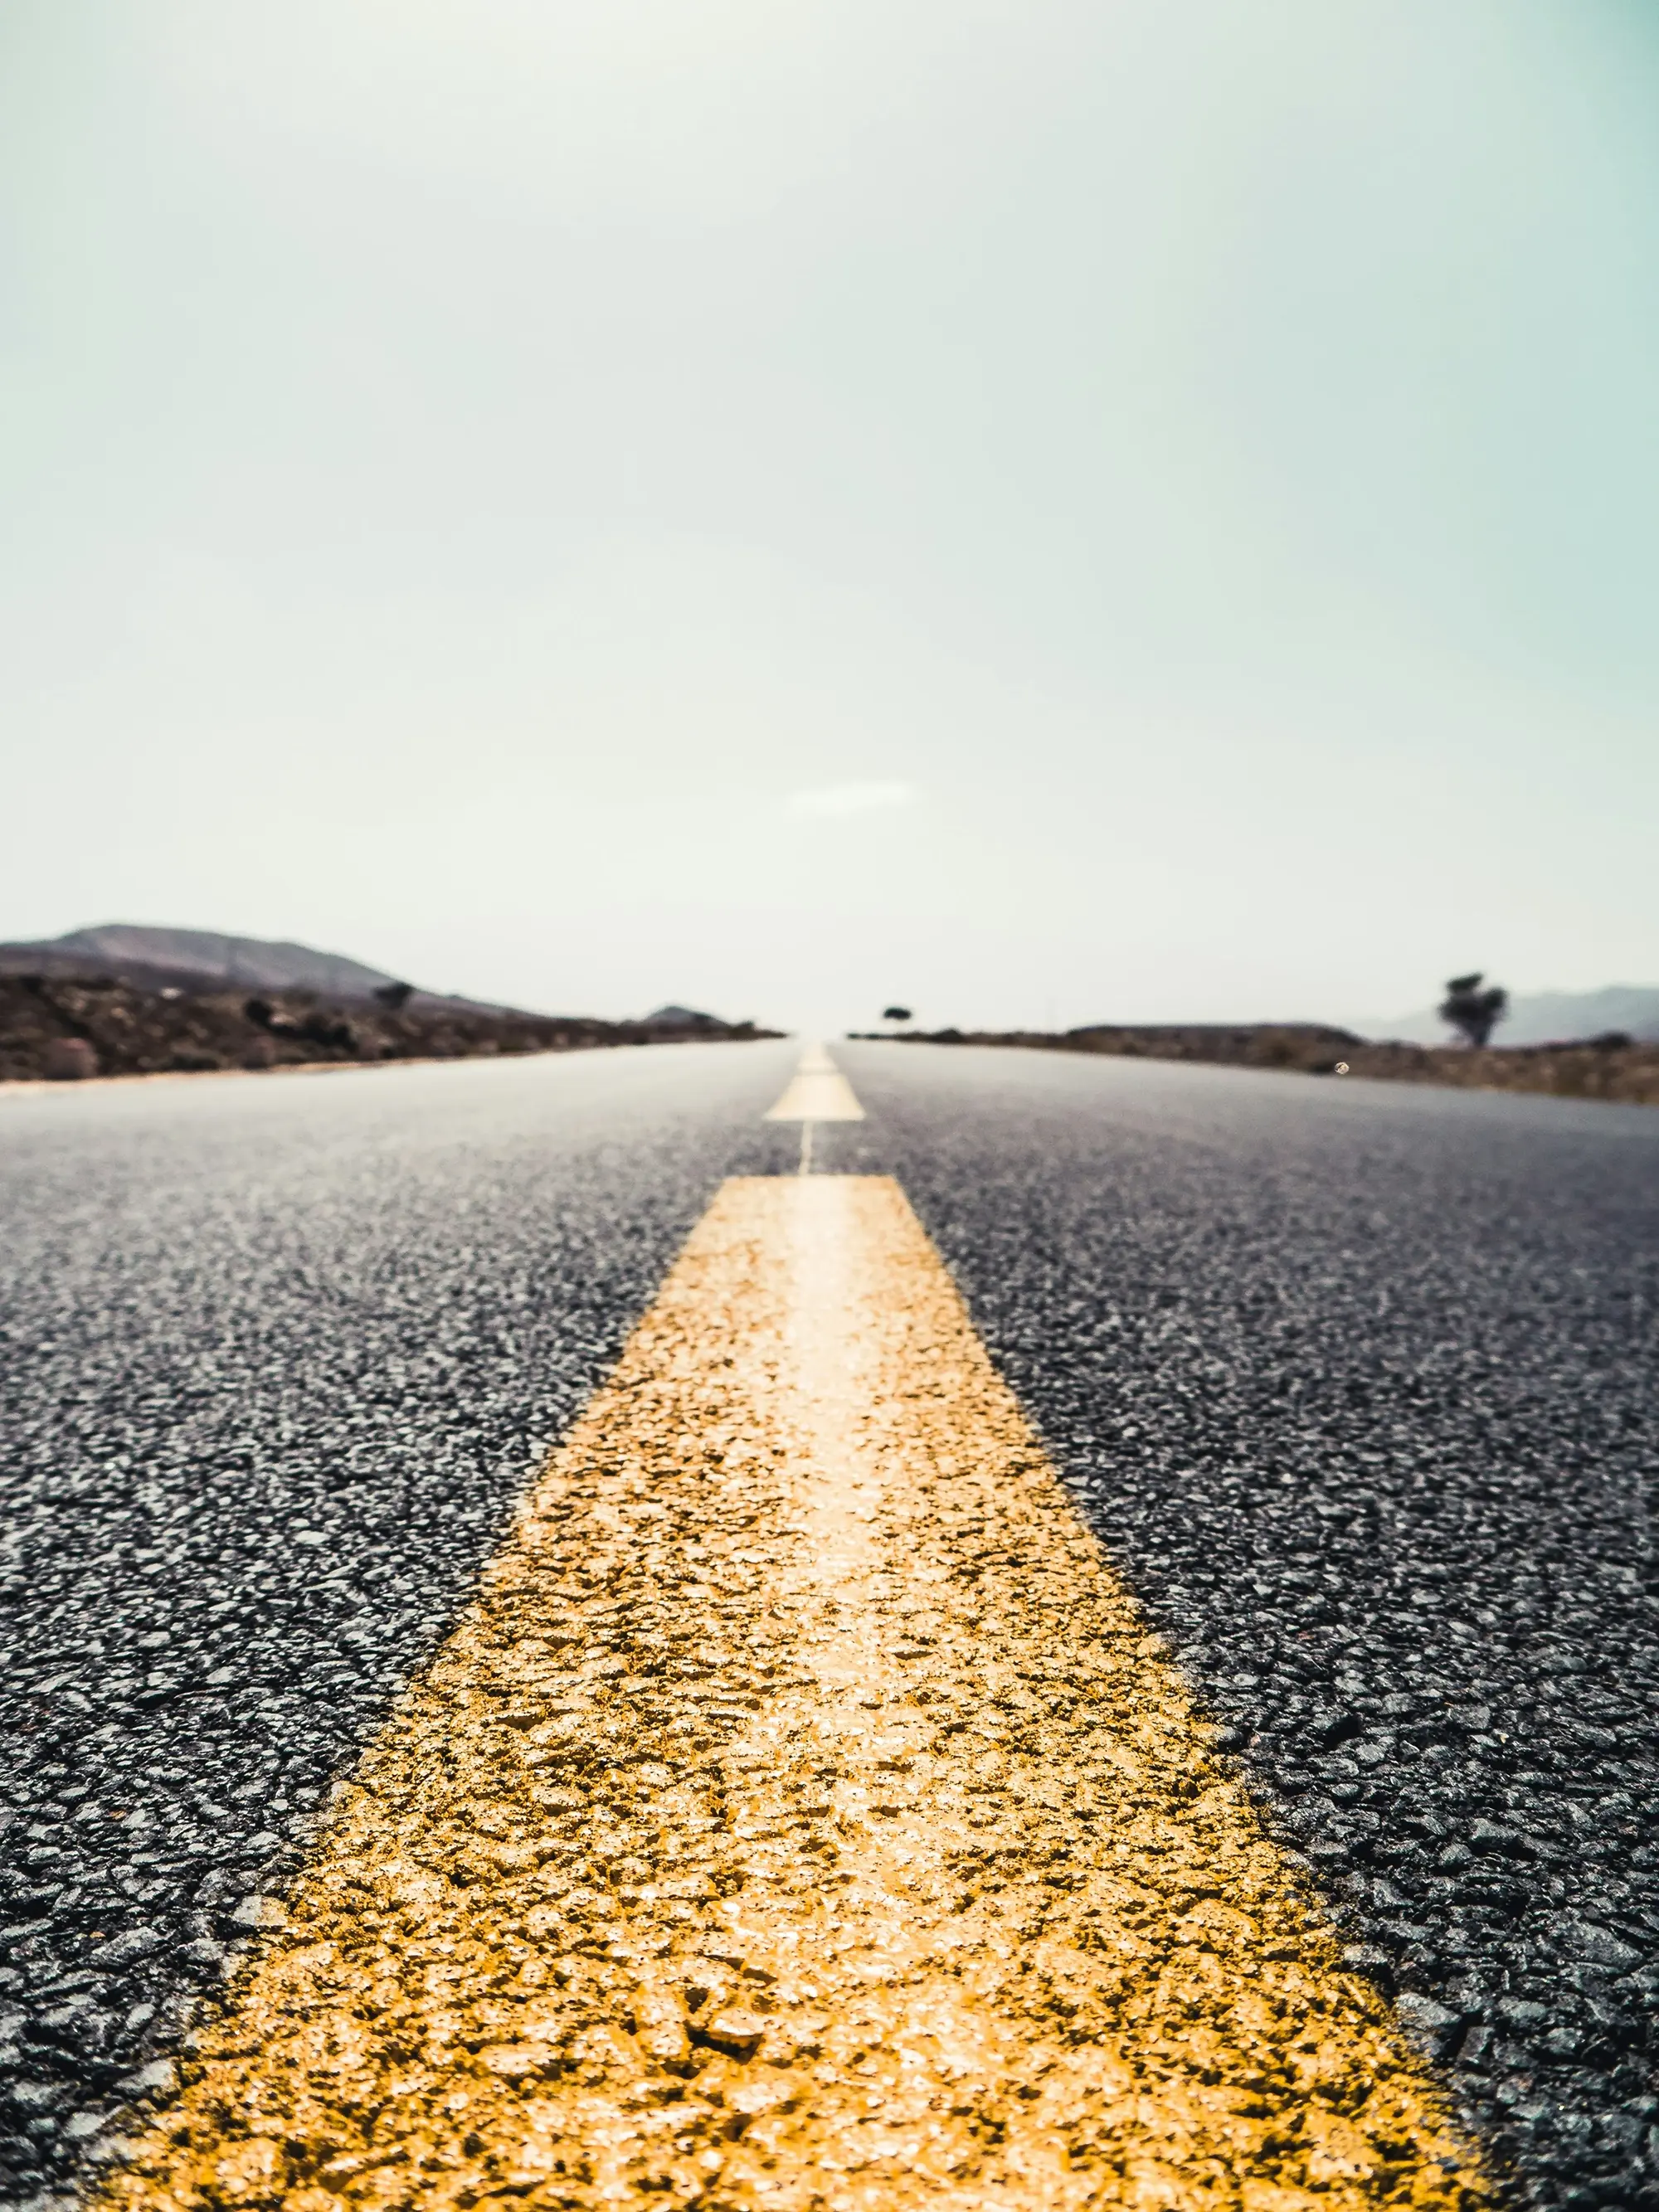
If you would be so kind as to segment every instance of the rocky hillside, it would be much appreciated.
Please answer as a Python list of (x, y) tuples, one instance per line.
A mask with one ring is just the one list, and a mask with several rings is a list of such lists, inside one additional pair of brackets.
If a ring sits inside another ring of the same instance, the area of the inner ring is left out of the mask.
[(678, 1025), (664, 1020), (617, 1024), (582, 1018), (545, 1017), (406, 995), (407, 986), (389, 986), (379, 998), (349, 1000), (310, 991), (189, 991), (177, 985), (147, 989), (113, 975), (37, 972), (0, 976), (0, 1080), (91, 1077), (473, 1057), (684, 1041), (743, 1040), (775, 1033), (695, 1015)]
[(1308, 1024), (1225, 1025), (1197, 1024), (1163, 1025), (1093, 1025), (1065, 1032), (966, 1032), (952, 1028), (933, 1032), (902, 1031), (904, 1041), (1007, 1046), (1113, 1055), (1296, 1069), (1328, 1073), (1363, 1044), (1363, 1040), (1346, 1030)]
[(1476, 1052), (1463, 1047), (1366, 1042), (1351, 1031), (1310, 1024), (1194, 1025), (1142, 1026), (1095, 1025), (1062, 1033), (1026, 1032), (971, 1033), (955, 1030), (901, 1032), (901, 1041), (998, 1046), (1236, 1066), (1659, 1104), (1659, 1043), (1636, 1042), (1616, 1032), (1589, 1042), (1492, 1048)]
[(0, 974), (37, 973), (75, 976), (101, 975), (149, 988), (283, 990), (309, 990), (340, 998), (367, 999), (398, 981), (390, 974), (351, 958), (295, 942), (263, 940), (208, 931), (113, 922), (75, 931), (56, 939), (0, 944)]

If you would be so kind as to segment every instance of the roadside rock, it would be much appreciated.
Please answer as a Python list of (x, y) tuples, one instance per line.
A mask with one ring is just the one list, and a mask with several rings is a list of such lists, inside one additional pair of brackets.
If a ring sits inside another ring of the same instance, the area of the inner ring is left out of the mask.
[(91, 1045), (79, 1036), (52, 1038), (43, 1049), (41, 1072), (49, 1080), (76, 1080), (95, 1076), (99, 1072), (98, 1058)]

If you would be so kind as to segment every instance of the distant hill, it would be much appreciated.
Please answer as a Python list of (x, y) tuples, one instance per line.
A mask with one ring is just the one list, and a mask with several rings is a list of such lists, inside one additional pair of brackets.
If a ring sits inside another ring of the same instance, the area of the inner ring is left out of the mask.
[[(1617, 985), (1587, 993), (1545, 992), (1513, 997), (1507, 1017), (1494, 1034), (1495, 1045), (1516, 1046), (1584, 1039), (1618, 1030), (1642, 1042), (1659, 1041), (1659, 987)], [(1359, 1024), (1362, 1033), (1369, 1037), (1428, 1044), (1447, 1042), (1452, 1034), (1432, 1009), (1426, 1009), (1391, 1022)]]
[(591, 1018), (535, 1015), (421, 994), (353, 1000), (311, 989), (188, 988), (131, 982), (102, 972), (50, 973), (36, 960), (33, 967), (0, 977), (0, 1083), (175, 1073), (248, 1073), (563, 1052), (589, 1048), (743, 1041), (775, 1034), (748, 1024), (610, 1022)]
[[(265, 940), (214, 932), (111, 922), (78, 930), (52, 939), (0, 942), (0, 976), (38, 975), (53, 978), (111, 977), (137, 990), (199, 996), (223, 991), (309, 992), (328, 1000), (367, 1002), (388, 987), (403, 990), (415, 1011), (500, 1015), (521, 1011), (454, 995), (410, 989), (398, 978), (352, 958), (288, 940)], [(712, 1014), (669, 1004), (638, 1020), (610, 1026), (681, 1036), (688, 1032), (721, 1036), (753, 1030), (753, 1023), (731, 1023)]]
[(399, 980), (354, 959), (292, 942), (264, 940), (205, 931), (113, 923), (75, 931), (53, 939), (0, 944), (0, 973), (39, 972), (54, 974), (101, 972), (142, 987), (156, 984), (198, 988), (306, 989), (332, 997), (362, 999)]
[(692, 1009), (676, 1004), (668, 1004), (641, 1018), (641, 1025), (649, 1029), (686, 1030), (708, 1029), (718, 1030), (727, 1026), (720, 1018), (707, 1012)]

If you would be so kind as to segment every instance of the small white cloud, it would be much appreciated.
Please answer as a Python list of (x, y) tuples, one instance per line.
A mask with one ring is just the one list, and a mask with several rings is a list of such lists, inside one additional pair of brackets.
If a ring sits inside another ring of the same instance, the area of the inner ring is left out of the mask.
[(824, 817), (842, 816), (904, 806), (914, 802), (918, 795), (914, 786), (902, 781), (862, 781), (807, 789), (793, 793), (787, 801), (788, 811), (794, 815)]

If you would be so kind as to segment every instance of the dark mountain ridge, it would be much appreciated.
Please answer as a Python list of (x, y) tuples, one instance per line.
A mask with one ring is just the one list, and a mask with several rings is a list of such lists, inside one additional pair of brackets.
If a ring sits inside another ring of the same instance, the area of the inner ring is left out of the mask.
[(173, 988), (310, 990), (332, 997), (367, 1000), (400, 979), (355, 959), (290, 941), (258, 939), (221, 933), (116, 922), (76, 930), (55, 939), (0, 944), (0, 973), (100, 974), (142, 986), (158, 977)]
[(533, 1013), (419, 990), (366, 963), (293, 942), (255, 939), (209, 932), (111, 923), (47, 940), (0, 945), (0, 1080), (287, 1067), (533, 1053), (674, 1042), (733, 1041), (776, 1034), (672, 1005), (632, 1023)]

